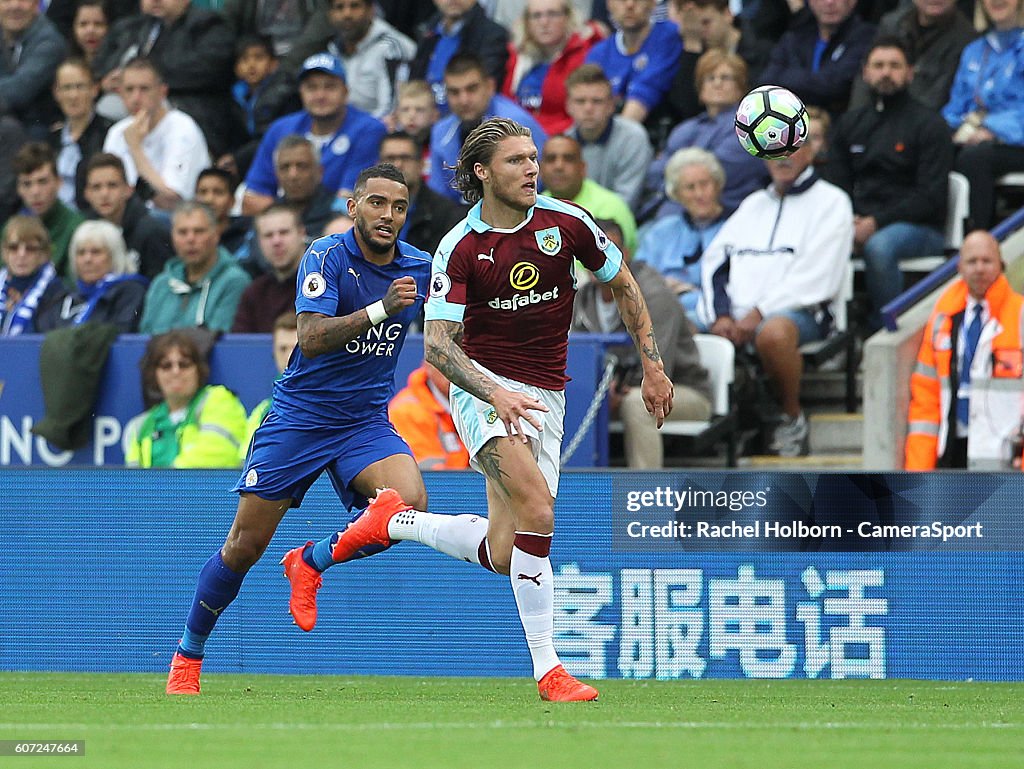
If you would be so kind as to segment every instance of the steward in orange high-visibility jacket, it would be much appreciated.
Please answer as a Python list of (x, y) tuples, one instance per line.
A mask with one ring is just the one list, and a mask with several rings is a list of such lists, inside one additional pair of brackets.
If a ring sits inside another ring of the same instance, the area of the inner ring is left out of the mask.
[(969, 297), (983, 298), (988, 312), (971, 368), (971, 379), (1020, 379), (1022, 375), (1022, 325), (1024, 321), (1024, 297), (1014, 292), (1002, 271), (998, 255), (998, 244), (985, 233), (972, 233), (971, 237), (989, 249), (994, 244), (995, 261), (987, 289), (983, 289), (986, 279), (979, 284), (977, 277), (965, 272), (964, 260), (970, 245), (966, 239), (961, 257), (961, 277), (942, 294), (926, 326), (916, 366), (911, 378), (911, 401), (909, 411), (905, 466), (906, 470), (927, 470), (942, 467), (965, 466), (945, 455), (956, 437), (956, 410), (962, 330)]
[(431, 377), (425, 365), (418, 368), (410, 374), (406, 387), (397, 393), (389, 404), (389, 417), (398, 434), (405, 440), (421, 470), (440, 470), (467, 469), (469, 465), (469, 455), (457, 433), (447, 405), (438, 399), (436, 392), (446, 399), (448, 393), (447, 380), (435, 369)]

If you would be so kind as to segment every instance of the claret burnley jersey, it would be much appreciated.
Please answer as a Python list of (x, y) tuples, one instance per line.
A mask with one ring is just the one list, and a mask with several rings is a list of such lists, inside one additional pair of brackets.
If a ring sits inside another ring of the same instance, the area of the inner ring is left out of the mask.
[(551, 390), (564, 390), (568, 336), (576, 287), (574, 256), (602, 282), (611, 281), (621, 268), (621, 253), (581, 207), (555, 199), (540, 196), (524, 222), (512, 230), (495, 229), (480, 219), (481, 203), (476, 203), (465, 219), (442, 240), (433, 259), (433, 271), (425, 319), (455, 321), (464, 323), (463, 349), (470, 358), (495, 373), (523, 383)]
[[(370, 414), (384, 413), (395, 389), (394, 372), (409, 326), (419, 315), (423, 299), (419, 299), (414, 304), (363, 333), (339, 350), (308, 359), (296, 346), (285, 372), (275, 384), (272, 409), (294, 422), (316, 425), (358, 423)], [(331, 317), (348, 315), (383, 298), (392, 281), (408, 275), (416, 280), (418, 297), (426, 297), (430, 275), (430, 256), (399, 240), (394, 261), (385, 265), (376, 265), (364, 259), (355, 237), (355, 230), (345, 234), (327, 236), (312, 242), (300, 263), (297, 275), (296, 311), (317, 313)]]

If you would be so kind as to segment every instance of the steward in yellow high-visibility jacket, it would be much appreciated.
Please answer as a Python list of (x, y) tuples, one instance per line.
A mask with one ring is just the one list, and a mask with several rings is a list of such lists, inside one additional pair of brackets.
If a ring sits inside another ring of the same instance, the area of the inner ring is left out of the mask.
[(246, 436), (246, 411), (239, 399), (226, 387), (219, 385), (208, 385), (199, 389), (188, 405), (183, 419), (176, 423), (172, 418), (166, 402), (159, 403), (144, 414), (137, 430), (130, 434), (126, 455), (126, 465), (135, 467), (214, 468), (233, 468), (241, 466), (240, 447)]

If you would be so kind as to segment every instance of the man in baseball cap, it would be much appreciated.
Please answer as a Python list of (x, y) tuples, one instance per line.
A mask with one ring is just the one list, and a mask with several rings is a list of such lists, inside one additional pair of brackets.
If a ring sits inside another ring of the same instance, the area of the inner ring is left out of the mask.
[(342, 83), (346, 83), (346, 76), (343, 64), (340, 59), (330, 53), (322, 52), (310, 56), (305, 59), (298, 77), (301, 82), (309, 73), (318, 72), (334, 76), (342, 81)]
[(277, 194), (279, 185), (274, 168), (273, 155), (278, 142), (286, 135), (298, 134), (309, 139), (318, 152), (323, 170), (323, 185), (344, 200), (350, 195), (359, 171), (377, 162), (380, 143), (386, 132), (384, 124), (356, 107), (348, 105), (348, 92), (344, 67), (337, 57), (329, 53), (317, 53), (304, 60), (299, 75), (299, 93), (304, 109), (273, 122), (260, 144), (245, 181), (246, 191), (243, 200), (243, 214), (256, 215), (268, 207)]

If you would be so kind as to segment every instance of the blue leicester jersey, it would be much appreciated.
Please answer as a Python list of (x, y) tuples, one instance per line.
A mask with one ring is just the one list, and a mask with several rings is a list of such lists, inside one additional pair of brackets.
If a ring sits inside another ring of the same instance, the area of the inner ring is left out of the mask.
[(659, 104), (670, 87), (682, 53), (682, 43), (677, 27), (673, 22), (663, 21), (652, 24), (650, 32), (637, 52), (630, 54), (625, 51), (621, 31), (597, 44), (587, 53), (586, 62), (600, 65), (611, 83), (613, 92), (621, 101), (635, 99), (651, 110)]
[(394, 261), (385, 265), (376, 265), (363, 258), (353, 230), (343, 235), (326, 236), (313, 242), (302, 259), (297, 275), (296, 313), (310, 312), (329, 316), (346, 316), (383, 298), (392, 281), (405, 276), (413, 277), (417, 285), (418, 301), (368, 330), (339, 350), (309, 359), (296, 347), (284, 373), (274, 385), (273, 408), (276, 413), (292, 422), (316, 426), (357, 423), (372, 415), (385, 413), (395, 388), (394, 375), (396, 364), (410, 324), (417, 319), (429, 286), (432, 259), (428, 254), (399, 240)]

